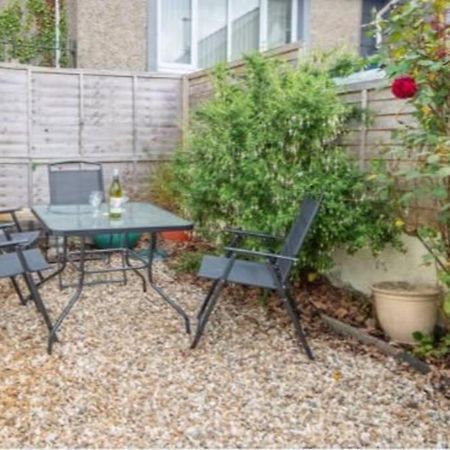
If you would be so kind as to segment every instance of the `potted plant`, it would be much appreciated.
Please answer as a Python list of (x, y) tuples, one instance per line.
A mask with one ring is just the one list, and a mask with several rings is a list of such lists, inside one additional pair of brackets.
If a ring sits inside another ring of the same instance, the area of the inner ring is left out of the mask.
[(374, 296), (376, 313), (379, 323), (388, 336), (395, 341), (406, 343), (414, 343), (413, 333), (419, 332), (425, 335), (431, 335), (434, 331), (437, 319), (438, 307), (441, 295), (441, 290), (438, 286), (418, 285), (402, 282), (381, 282), (372, 286)]
[[(450, 2), (446, 0), (418, 0), (397, 5), (388, 20), (383, 23), (385, 39), (380, 53), (388, 75), (392, 80), (392, 95), (405, 100), (415, 108), (413, 113), (417, 127), (406, 127), (394, 135), (398, 143), (390, 156), (391, 160), (407, 162), (402, 169), (395, 168), (390, 170), (385, 164), (379, 164), (377, 178), (380, 188), (389, 190), (391, 201), (396, 201), (401, 218), (399, 222), (406, 231), (420, 239), (427, 251), (424, 262), (437, 264), (440, 285), (447, 294), (443, 296), (440, 287), (413, 287), (395, 283), (373, 286), (376, 308), (381, 325), (391, 337), (411, 343), (413, 331), (415, 335), (433, 339), (433, 331), (436, 320), (436, 303), (441, 297), (442, 315), (448, 329), (450, 313), (450, 297), (448, 293), (450, 286), (450, 101)], [(422, 207), (420, 220), (412, 213)]]

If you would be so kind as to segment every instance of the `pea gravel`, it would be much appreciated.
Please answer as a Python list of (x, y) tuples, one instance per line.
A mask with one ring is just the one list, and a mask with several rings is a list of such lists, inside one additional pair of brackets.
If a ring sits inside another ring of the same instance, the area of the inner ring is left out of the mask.
[[(188, 348), (189, 340), (177, 315), (157, 295), (143, 293), (138, 278), (130, 276), (128, 285), (106, 285), (86, 288), (80, 301), (64, 324), (52, 356), (46, 354), (46, 331), (32, 304), (22, 307), (7, 281), (0, 282), (0, 372), (0, 447), (85, 447), (106, 448), (129, 447), (267, 447), (276, 448), (309, 447), (450, 447), (450, 402), (434, 392), (422, 376), (400, 371), (393, 360), (378, 360), (349, 351), (326, 336), (316, 335), (310, 340), (317, 359), (311, 364), (298, 348), (290, 328), (282, 315), (272, 316), (257, 302), (244, 298), (225, 296), (213, 315), (203, 340), (195, 351)], [(203, 295), (201, 288), (174, 279), (164, 263), (157, 263), (156, 276), (165, 289), (184, 306), (192, 317)], [(71, 291), (59, 291), (53, 280), (41, 290), (53, 317), (61, 310)]]

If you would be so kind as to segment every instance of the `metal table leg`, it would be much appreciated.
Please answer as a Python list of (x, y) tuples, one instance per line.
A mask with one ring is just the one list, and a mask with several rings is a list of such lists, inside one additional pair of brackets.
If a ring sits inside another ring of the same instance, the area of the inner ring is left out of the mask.
[(55, 322), (50, 333), (48, 344), (48, 353), (51, 354), (52, 350), (52, 346), (56, 339), (56, 334), (62, 323), (80, 297), (83, 289), (85, 273), (85, 269), (84, 265), (85, 261), (85, 239), (86, 238), (82, 237), (80, 247), (79, 272), (79, 276), (78, 285), (75, 292), (65, 307), (60, 315)]
[(188, 316), (184, 310), (176, 302), (169, 298), (161, 288), (157, 286), (153, 278), (153, 265), (154, 253), (156, 249), (157, 237), (156, 233), (151, 233), (150, 241), (149, 254), (149, 259), (147, 269), (148, 278), (150, 286), (184, 319), (186, 331), (187, 335), (191, 333), (190, 320)]

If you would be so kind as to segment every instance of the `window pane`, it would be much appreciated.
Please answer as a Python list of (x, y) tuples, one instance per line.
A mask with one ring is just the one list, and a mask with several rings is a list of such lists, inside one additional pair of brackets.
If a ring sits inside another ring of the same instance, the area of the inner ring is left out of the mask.
[(238, 59), (245, 53), (259, 48), (259, 33), (260, 7), (259, 0), (231, 0), (232, 16), (232, 59)]
[(161, 29), (160, 33), (161, 45), (161, 61), (171, 63), (178, 63), (191, 64), (191, 0), (163, 0), (161, 3)]
[(208, 67), (212, 66), (218, 62), (226, 60), (227, 54), (227, 0), (198, 0), (198, 22), (199, 26), (198, 35), (198, 57), (199, 67)]
[(381, 10), (388, 2), (388, 0), (363, 0), (363, 9), (362, 22), (363, 26), (361, 29), (361, 39), (360, 52), (362, 56), (366, 57), (376, 52), (376, 41), (374, 35), (373, 37), (369, 32), (371, 28), (366, 26), (372, 22), (377, 11)]
[(269, 48), (277, 47), (285, 44), (291, 42), (292, 5), (292, 0), (268, 0), (268, 44)]

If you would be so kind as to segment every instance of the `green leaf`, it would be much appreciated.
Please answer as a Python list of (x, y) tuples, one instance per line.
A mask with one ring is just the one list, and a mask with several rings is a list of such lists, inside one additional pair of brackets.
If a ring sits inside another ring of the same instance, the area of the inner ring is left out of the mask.
[(446, 315), (450, 317), (450, 295), (447, 295), (444, 300), (443, 303), (443, 309)]

